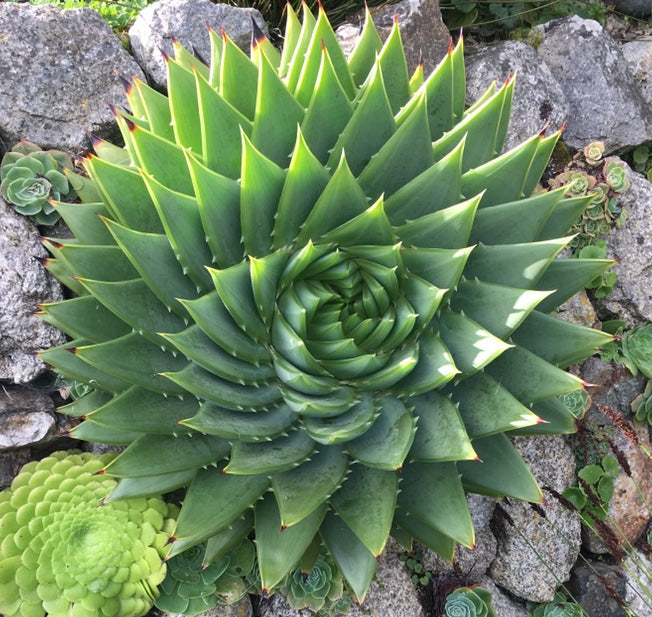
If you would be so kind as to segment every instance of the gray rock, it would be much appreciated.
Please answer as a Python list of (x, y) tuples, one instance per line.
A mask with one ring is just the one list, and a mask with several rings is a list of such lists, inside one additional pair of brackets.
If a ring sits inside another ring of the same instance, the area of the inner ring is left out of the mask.
[(479, 585), (489, 591), (492, 596), (492, 606), (497, 617), (530, 617), (531, 614), (527, 611), (525, 605), (514, 600), (504, 593), (488, 576), (479, 581)]
[[(253, 617), (253, 609), (250, 597), (246, 596), (236, 603), (231, 605), (219, 605), (212, 609), (198, 614), (198, 617)], [(159, 612), (161, 617), (184, 617), (186, 616), (182, 613), (177, 614), (164, 612)]]
[(585, 360), (581, 367), (582, 378), (591, 385), (589, 391), (594, 404), (587, 414), (586, 419), (594, 425), (613, 425), (612, 421), (605, 413), (611, 411), (616, 414), (621, 414), (624, 418), (631, 419), (631, 412), (630, 405), (633, 399), (643, 391), (646, 380), (643, 375), (633, 376), (628, 369), (618, 364), (604, 362), (597, 355)]
[(628, 606), (633, 614), (639, 617), (652, 617), (652, 601), (649, 596), (650, 590), (652, 590), (652, 562), (649, 557), (636, 549), (625, 559), (623, 572), (625, 577), (627, 586), (625, 598)]
[(594, 308), (585, 290), (581, 290), (560, 306), (557, 313), (557, 317), (565, 321), (588, 327), (595, 327), (599, 322)]
[[(361, 607), (355, 603), (345, 617), (426, 617), (419, 600), (417, 592), (411, 581), (410, 576), (403, 563), (398, 556), (402, 549), (391, 539), (385, 550), (378, 560), (378, 567), (375, 578), (372, 582), (368, 593)], [(283, 596), (277, 593), (273, 596), (262, 600), (256, 614), (262, 617), (313, 617), (313, 613), (307, 610), (296, 611), (291, 608)]]
[(75, 149), (84, 143), (86, 134), (90, 132), (108, 138), (116, 133), (116, 126), (109, 105), (125, 105), (126, 98), (119, 76), (143, 75), (138, 66), (121, 45), (119, 40), (97, 12), (89, 9), (62, 10), (54, 6), (4, 2), (0, 6), (0, 135), (8, 150), (17, 140), (26, 139), (46, 148)]
[(608, 252), (606, 257), (618, 260), (614, 268), (618, 278), (611, 293), (600, 302), (604, 307), (627, 321), (630, 327), (652, 320), (652, 241), (652, 184), (643, 176), (627, 169), (631, 185), (618, 199), (626, 214), (626, 220), (620, 229), (613, 229), (606, 238)]
[(520, 598), (537, 602), (546, 602), (551, 600), (560, 581), (567, 581), (580, 549), (580, 523), (577, 515), (564, 508), (546, 487), (559, 492), (573, 483), (575, 470), (573, 452), (561, 436), (548, 436), (532, 438), (516, 438), (514, 443), (544, 491), (544, 503), (536, 507), (520, 502), (507, 502), (500, 507), (495, 517), (494, 527), (498, 542), (497, 555), (489, 571), (490, 577), (500, 586)]
[(31, 460), (32, 456), (29, 448), (23, 448), (15, 451), (0, 452), (0, 490), (9, 486), (20, 470), (22, 466)]
[[(646, 41), (645, 40), (628, 42), (622, 46), (622, 52), (636, 81), (647, 104), (652, 106), (652, 41)], [(649, 0), (646, 0), (649, 4)]]
[(594, 141), (601, 141), (605, 143), (607, 153), (618, 152), (642, 144), (652, 138), (650, 107), (646, 105), (619, 47), (596, 21), (583, 19), (577, 16), (552, 21), (538, 27), (543, 36), (538, 51), (565, 93), (570, 107), (570, 116), (563, 138), (567, 145), (578, 150)]
[[(385, 40), (392, 28), (394, 16), (398, 18), (404, 48), (410, 74), (415, 70), (419, 62), (423, 63), (425, 75), (429, 75), (446, 54), (451, 40), (450, 34), (442, 20), (439, 0), (403, 0), (371, 9), (375, 24), (382, 39)], [(352, 50), (361, 32), (360, 23), (355, 24), (344, 24), (335, 31), (346, 53)], [(358, 23), (364, 18), (359, 16)]]
[(233, 42), (247, 53), (250, 48), (253, 29), (251, 20), (254, 19), (263, 32), (267, 33), (267, 26), (260, 12), (254, 9), (239, 8), (225, 4), (216, 4), (208, 0), (160, 0), (149, 5), (141, 11), (129, 32), (133, 54), (153, 82), (160, 87), (167, 85), (167, 71), (163, 53), (173, 56), (173, 40), (178, 41), (189, 50), (196, 50), (199, 56), (208, 62), (211, 56), (211, 48), (208, 27), (218, 32), (223, 29)]
[(63, 334), (34, 315), (38, 304), (62, 299), (61, 286), (45, 270), (38, 260), (47, 254), (39, 241), (38, 232), (34, 224), (0, 199), (0, 283), (0, 378), (17, 383), (27, 383), (46, 370), (46, 365), (35, 356), (36, 352), (54, 345), (62, 344), (65, 339)]
[(569, 116), (569, 106), (561, 87), (536, 51), (527, 43), (515, 41), (503, 41), (483, 48), (467, 58), (467, 103), (471, 103), (484, 93), (495, 79), (499, 86), (510, 76), (516, 75), (516, 82), (511, 119), (506, 139), (504, 150), (508, 150), (541, 131), (549, 122), (549, 133), (560, 129)]
[(568, 585), (568, 589), (577, 602), (581, 605), (587, 615), (605, 617), (627, 617), (628, 614), (620, 604), (626, 596), (626, 582), (621, 569), (617, 566), (612, 566), (597, 562), (580, 563), (574, 570), (572, 578)]
[(453, 564), (448, 562), (431, 550), (424, 547), (422, 562), (426, 569), (436, 574), (442, 574), (455, 572), (467, 577), (473, 581), (477, 581), (485, 575), (496, 555), (497, 549), (497, 543), (490, 526), (496, 503), (494, 499), (470, 493), (467, 497), (475, 531), (475, 547), (471, 550), (459, 544), (456, 545)]
[(0, 433), (0, 451), (26, 447), (41, 442), (53, 434), (56, 428), (56, 423), (54, 415), (54, 404), (48, 396), (37, 391), (15, 386), (4, 386), (0, 392), (0, 425), (2, 429)]

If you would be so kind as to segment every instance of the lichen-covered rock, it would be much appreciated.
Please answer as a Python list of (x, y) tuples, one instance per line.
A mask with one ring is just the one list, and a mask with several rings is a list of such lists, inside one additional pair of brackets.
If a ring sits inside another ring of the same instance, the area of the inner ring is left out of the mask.
[(248, 52), (251, 43), (253, 27), (252, 18), (263, 32), (267, 32), (267, 26), (260, 12), (254, 9), (239, 8), (222, 3), (217, 4), (208, 0), (160, 0), (151, 4), (141, 11), (129, 32), (133, 54), (153, 82), (160, 87), (167, 85), (167, 71), (164, 54), (173, 55), (173, 41), (178, 41), (187, 49), (195, 50), (200, 57), (208, 59), (211, 55), (208, 27), (218, 31), (222, 30), (242, 49)]
[(491, 84), (494, 79), (501, 83), (511, 75), (517, 74), (516, 86), (512, 108), (512, 116), (504, 148), (508, 150), (540, 131), (549, 124), (550, 132), (558, 130), (569, 117), (569, 107), (564, 92), (542, 59), (530, 45), (517, 41), (504, 41), (485, 47), (467, 59), (467, 102), (475, 101)]
[(34, 355), (39, 350), (65, 342), (64, 335), (53, 327), (43, 322), (34, 315), (38, 304), (62, 299), (61, 285), (51, 277), (37, 259), (46, 256), (46, 252), (40, 243), (36, 226), (0, 199), (0, 295), (0, 379), (16, 383), (27, 383), (46, 370), (46, 365)]
[(142, 74), (138, 66), (121, 45), (119, 40), (97, 12), (89, 9), (62, 10), (55, 6), (5, 2), (0, 5), (0, 119), (0, 136), (8, 147), (24, 138), (46, 148), (74, 149), (83, 144), (87, 132), (110, 138), (115, 132), (115, 123), (109, 104), (123, 105), (127, 102), (119, 78)]
[(511, 502), (501, 505), (495, 520), (495, 526), (498, 542), (498, 552), (489, 572), (495, 582), (518, 597), (536, 602), (547, 602), (551, 600), (560, 581), (568, 580), (571, 569), (577, 558), (580, 547), (580, 522), (577, 515), (564, 508), (548, 488), (560, 493), (574, 482), (575, 472), (573, 451), (561, 436), (515, 439), (515, 445), (532, 470), (544, 494), (544, 503), (535, 507), (522, 502)]
[(631, 171), (627, 167), (630, 186), (618, 199), (626, 214), (625, 223), (618, 229), (613, 229), (607, 237), (607, 257), (617, 261), (614, 269), (618, 277), (612, 291), (601, 303), (604, 307), (627, 321), (630, 327), (652, 320), (652, 241), (652, 184), (641, 175)]
[(650, 105), (646, 105), (619, 47), (597, 22), (574, 16), (552, 21), (539, 27), (542, 38), (538, 51), (566, 95), (570, 108), (570, 115), (563, 137), (566, 144), (579, 150), (591, 142), (604, 141), (607, 153), (617, 152), (644, 143), (652, 138)]

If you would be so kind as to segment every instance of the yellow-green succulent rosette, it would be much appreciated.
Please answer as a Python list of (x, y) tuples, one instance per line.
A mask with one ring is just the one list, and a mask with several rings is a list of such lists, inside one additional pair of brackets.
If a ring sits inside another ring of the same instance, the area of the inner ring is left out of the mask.
[(98, 456), (86, 453), (56, 452), (42, 460), (26, 464), (9, 488), (0, 493), (0, 612), (7, 617), (134, 617), (147, 614), (158, 594), (157, 587), (165, 577), (165, 543), (173, 526), (176, 509), (157, 498), (135, 498), (104, 505), (103, 501), (117, 485), (116, 480), (98, 473), (114, 458), (114, 454)]
[(415, 538), (450, 559), (456, 541), (472, 547), (475, 537), (464, 491), (539, 501), (541, 492), (507, 435), (571, 432), (576, 418), (556, 397), (583, 387), (582, 381), (562, 369), (594, 353), (610, 336), (555, 319), (554, 309), (611, 265), (607, 260), (555, 259), (571, 238), (566, 234), (592, 197), (565, 198), (565, 188), (543, 193), (536, 188), (559, 135), (538, 134), (503, 155), (514, 81), (490, 89), (466, 110), (463, 53), (461, 41), (428, 78), (420, 68), (410, 77), (397, 24), (384, 44), (369, 17), (353, 53), (346, 58), (322, 10), (316, 18), (306, 9), (301, 22), (290, 8), (282, 53), (257, 36), (249, 58), (226, 37), (213, 33), (210, 66), (177, 45), (175, 58), (168, 60), (168, 97), (137, 80), (128, 87), (130, 110), (116, 113), (126, 147), (97, 140), (85, 165), (93, 184), (82, 204), (56, 206), (76, 238), (46, 242), (53, 255), (47, 266), (79, 297), (42, 307), (43, 318), (67, 332), (74, 340), (41, 355), (61, 373), (93, 385), (95, 390), (62, 411), (84, 419), (73, 432), (77, 438), (129, 446), (105, 471), (122, 479), (111, 499), (188, 487), (170, 546), (172, 555), (206, 540), (204, 563), (210, 564), (247, 535), (254, 537), (262, 589), (269, 592), (322, 544), (339, 567), (358, 600), (364, 598), (389, 534), (408, 547)]

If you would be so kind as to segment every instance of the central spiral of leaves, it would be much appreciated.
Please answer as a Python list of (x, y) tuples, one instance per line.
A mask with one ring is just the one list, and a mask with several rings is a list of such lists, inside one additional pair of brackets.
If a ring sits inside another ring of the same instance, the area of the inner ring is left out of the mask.
[[(350, 409), (359, 399), (360, 391), (375, 391), (393, 386), (412, 371), (416, 365), (419, 353), (418, 336), (433, 315), (442, 297), (442, 291), (415, 276), (407, 276), (401, 257), (400, 246), (355, 246), (338, 249), (328, 246), (315, 246), (311, 243), (289, 260), (279, 279), (278, 296), (272, 319), (271, 338), (276, 373), (283, 385), (282, 389), (285, 400), (292, 409), (311, 415), (326, 417)], [(313, 433), (307, 424), (308, 432), (319, 441), (321, 435)]]

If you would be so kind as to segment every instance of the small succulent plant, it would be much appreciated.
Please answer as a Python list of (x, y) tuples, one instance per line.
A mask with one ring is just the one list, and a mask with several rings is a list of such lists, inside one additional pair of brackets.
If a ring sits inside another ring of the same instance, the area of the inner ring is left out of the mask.
[(559, 397), (561, 401), (571, 412), (575, 418), (582, 419), (590, 407), (592, 402), (590, 396), (586, 390), (577, 390), (562, 395)]
[(280, 590), (294, 610), (307, 608), (321, 616), (335, 615), (341, 612), (346, 612), (350, 603), (350, 597), (346, 589), (342, 574), (333, 561), (325, 555), (320, 555), (308, 571), (300, 566), (290, 573), (285, 583)]
[(633, 400), (631, 404), (631, 408), (634, 420), (634, 423), (639, 425), (652, 424), (652, 380), (648, 380), (644, 391)]
[(76, 438), (129, 446), (106, 470), (122, 480), (113, 498), (188, 487), (171, 543), (171, 557), (206, 540), (206, 565), (221, 558), (231, 542), (254, 533), (261, 587), (265, 593), (280, 585), (315, 543), (322, 544), (340, 569), (356, 599), (363, 600), (390, 532), (408, 546), (415, 538), (451, 559), (456, 541), (472, 547), (475, 536), (464, 490), (536, 501), (542, 496), (529, 470), (506, 435), (573, 432), (574, 416), (556, 397), (584, 387), (582, 381), (564, 370), (612, 339), (609, 335), (556, 319), (554, 309), (611, 265), (607, 260), (554, 259), (570, 240), (568, 230), (592, 197), (564, 198), (565, 190), (534, 192), (559, 135), (538, 134), (506, 154), (501, 154), (515, 82), (492, 88), (466, 110), (462, 43), (452, 48), (432, 75), (409, 75), (397, 23), (384, 45), (369, 17), (355, 49), (347, 60), (323, 11), (316, 18), (306, 9), (302, 23), (290, 9), (282, 53), (258, 36), (249, 59), (226, 37), (213, 33), (210, 67), (179, 46), (168, 63), (168, 98), (136, 80), (127, 91), (131, 112), (116, 111), (126, 145), (123, 149), (98, 139), (84, 165), (100, 196), (74, 205), (56, 204), (76, 240), (46, 240), (53, 257), (46, 264), (78, 297), (42, 307), (42, 317), (74, 337), (71, 342), (40, 354), (61, 373), (93, 385), (95, 390), (62, 410), (83, 420), (72, 432)]
[(583, 148), (583, 152), (584, 158), (587, 164), (591, 167), (596, 167), (601, 164), (603, 155), (605, 150), (605, 144), (602, 142), (592, 142)]
[(469, 588), (465, 587), (456, 590), (447, 596), (444, 611), (444, 617), (495, 617), (491, 601), (491, 595), (489, 591), (480, 587)]
[(245, 539), (223, 557), (207, 565), (203, 561), (206, 549), (206, 543), (196, 545), (173, 557), (167, 563), (167, 574), (160, 587), (160, 594), (155, 603), (156, 607), (167, 612), (188, 615), (195, 615), (211, 609), (220, 604), (231, 604), (242, 598), (250, 588), (245, 579), (254, 569), (255, 551), (253, 544), (249, 540)]
[(552, 602), (541, 604), (535, 607), (531, 614), (534, 617), (581, 617), (586, 614), (578, 603), (568, 600), (562, 593), (557, 592)]
[(627, 175), (624, 163), (618, 160), (609, 158), (605, 160), (603, 173), (606, 184), (615, 192), (621, 193), (627, 190), (630, 185)]
[(652, 380), (652, 323), (647, 323), (643, 325), (627, 331), (622, 335), (621, 343), (622, 355), (622, 361), (634, 376), (640, 373)]
[[(586, 284), (586, 289), (592, 289), (595, 297), (598, 298), (606, 297), (611, 291), (617, 280), (617, 272), (610, 270), (600, 274), (591, 281)], [(592, 244), (587, 245), (578, 250), (577, 257), (581, 259), (605, 259), (607, 252), (607, 248), (605, 240), (601, 239), (594, 239)], [(595, 233), (601, 233), (599, 230)]]
[(53, 225), (60, 217), (50, 200), (58, 200), (65, 196), (72, 198), (75, 196), (64, 170), (73, 171), (73, 161), (69, 154), (56, 150), (43, 151), (39, 146), (27, 141), (21, 141), (5, 154), (0, 165), (0, 193), (5, 200), (14, 205), (17, 211), (24, 215), (33, 217), (37, 223), (44, 225)]
[(82, 617), (138, 617), (148, 612), (158, 592), (157, 587), (165, 577), (164, 546), (173, 526), (176, 509), (157, 498), (137, 498), (103, 505), (103, 500), (116, 487), (116, 480), (100, 473), (115, 455), (96, 456), (86, 453), (56, 452), (42, 460), (26, 464), (8, 489), (0, 493), (0, 612), (7, 617)]
[(590, 194), (591, 199), (587, 208), (583, 211), (573, 227), (577, 234), (570, 244), (576, 254), (585, 246), (596, 244), (602, 236), (606, 235), (614, 225), (619, 226), (624, 220), (625, 214), (619, 204), (617, 197), (629, 187), (623, 162), (612, 158), (603, 160), (604, 146), (603, 142), (593, 142), (573, 157), (561, 173), (548, 181), (548, 186), (553, 189), (565, 186), (570, 196), (578, 197)]

